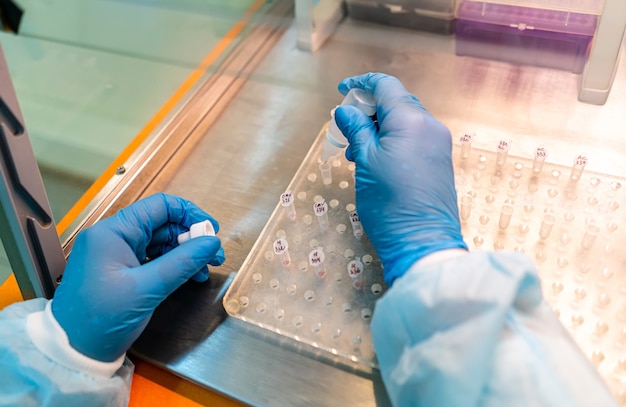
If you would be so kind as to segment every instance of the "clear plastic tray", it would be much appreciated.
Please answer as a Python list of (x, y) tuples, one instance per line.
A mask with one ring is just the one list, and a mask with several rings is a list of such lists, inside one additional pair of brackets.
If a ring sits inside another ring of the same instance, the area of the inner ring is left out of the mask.
[(460, 19), (478, 22), (485, 24), (500, 25), (506, 27), (511, 27), (521, 31), (528, 29), (545, 31), (557, 33), (573, 34), (592, 37), (595, 31), (597, 20), (596, 15), (567, 11), (514, 6), (487, 2), (465, 1), (460, 5), (457, 16)]
[(388, 25), (443, 34), (451, 34), (454, 29), (454, 22), (456, 6), (456, 0), (405, 0), (387, 1), (365, 0), (346, 0), (348, 15), (353, 19)]
[(588, 14), (600, 15), (602, 12), (604, 4), (604, 0), (462, 0), (465, 2), (469, 2), (487, 4), (499, 4), (524, 7), (544, 9), (545, 10), (558, 10), (583, 13)]
[(437, 13), (449, 15), (454, 13), (455, 9), (456, 0), (347, 0), (348, 5), (351, 3), (359, 3), (363, 4), (368, 3), (372, 6), (377, 7), (383, 7), (389, 9), (390, 11), (398, 13), (410, 11), (414, 11), (420, 13)]
[[(533, 157), (524, 158), (508, 154), (509, 141), (504, 140), (491, 151), (472, 149), (468, 143), (456, 145), (453, 154), (463, 234), (470, 250), (500, 250), (524, 252), (535, 260), (542, 282), (542, 288), (546, 299), (587, 357), (592, 361), (616, 396), (623, 398), (625, 393), (626, 363), (626, 253), (621, 247), (626, 243), (626, 179), (584, 170), (587, 156), (572, 157), (572, 168), (549, 163), (550, 156), (540, 165), (546, 152), (539, 147)], [(559, 155), (552, 150), (551, 155)]]
[[(292, 191), (295, 209), (295, 220), (289, 219), (287, 210), (279, 203), (235, 278), (224, 299), (225, 310), (232, 316), (292, 339), (310, 351), (325, 350), (319, 355), (367, 372), (377, 365), (369, 328), (375, 302), (386, 290), (380, 260), (366, 236), (356, 238), (349, 215), (355, 210), (354, 165), (341, 157), (331, 158), (332, 183), (324, 185), (318, 163), (325, 134), (325, 126), (286, 190)], [(314, 212), (314, 203), (322, 196), (327, 206), (328, 228), (323, 230)], [(309, 256), (317, 248), (323, 250), (325, 273), (323, 277), (318, 276)], [(280, 237), (287, 241), (290, 260), (288, 265), (283, 265), (284, 255), (276, 254), (274, 245)], [(355, 259), (362, 263), (360, 281), (350, 277), (348, 267)]]
[(557, 10), (553, 10), (505, 5), (486, 2), (466, 1), (460, 4), (457, 15), (455, 51), (457, 55), (477, 57), (528, 65), (540, 66), (550, 68), (569, 70), (575, 73), (581, 73), (585, 65), (597, 23), (597, 15)]
[[(562, 322), (617, 395), (625, 390), (622, 384), (626, 374), (626, 252), (620, 248), (626, 241), (626, 179), (585, 170), (586, 156), (573, 157), (572, 167), (551, 164), (540, 147), (532, 157), (515, 157), (513, 145), (506, 139), (489, 151), (472, 148), (469, 136), (463, 136), (452, 150), (463, 235), (470, 250), (521, 251), (534, 258), (540, 273), (545, 297), (559, 315)], [(332, 168), (332, 183), (324, 185), (317, 163), (324, 135), (324, 128), (288, 187), (295, 198), (296, 221), (290, 220), (284, 207), (279, 203), (224, 298), (224, 305), (229, 315), (284, 337), (289, 337), (296, 348), (315, 350), (314, 357), (332, 360), (364, 371), (377, 365), (369, 330), (369, 322), (376, 301), (386, 291), (380, 261), (366, 236), (355, 238), (348, 215), (355, 201), (353, 165), (339, 156)], [(315, 245), (325, 248), (326, 276), (320, 280), (309, 262), (309, 255)], [(329, 228), (325, 231), (321, 229), (313, 209), (315, 196), (323, 196), (329, 206)], [(346, 267), (356, 256), (363, 262), (362, 289), (356, 289)], [(284, 236), (289, 243), (290, 265), (286, 268), (274, 251), (274, 242)]]

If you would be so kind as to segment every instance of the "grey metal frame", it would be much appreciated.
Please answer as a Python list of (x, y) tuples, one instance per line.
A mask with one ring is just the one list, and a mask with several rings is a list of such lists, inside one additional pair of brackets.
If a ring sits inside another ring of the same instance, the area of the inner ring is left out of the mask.
[(338, 25), (345, 16), (345, 5), (343, 0), (326, 0), (317, 2), (314, 6), (314, 0), (295, 0), (295, 14), (298, 34), (297, 43), (298, 48), (306, 51), (313, 52), (317, 51), (332, 34)]
[(0, 235), (13, 271), (24, 299), (39, 297), (51, 298), (61, 278), (66, 262), (41, 176), (19, 106), (2, 48), (0, 48), (0, 183)]
[(581, 79), (578, 99), (582, 102), (599, 105), (605, 104), (609, 96), (617, 70), (626, 26), (626, 3), (622, 0), (606, 0), (594, 39), (594, 44)]

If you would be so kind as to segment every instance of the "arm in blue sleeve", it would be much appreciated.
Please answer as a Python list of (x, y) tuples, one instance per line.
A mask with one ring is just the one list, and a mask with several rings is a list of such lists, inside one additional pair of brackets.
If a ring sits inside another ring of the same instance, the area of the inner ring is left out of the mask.
[(476, 253), (460, 255), (430, 264), (416, 263), (386, 294), (377, 304), (372, 324), (372, 332), (384, 382), (394, 406), (618, 406), (595, 369), (571, 339), (542, 297), (539, 279), (532, 261), (519, 253)]
[(35, 299), (9, 306), (0, 312), (0, 406), (124, 406), (128, 404), (132, 375), (134, 368), (131, 362), (123, 357), (113, 362), (105, 363), (91, 359), (75, 351), (70, 345), (65, 333), (52, 316), (49, 300)]

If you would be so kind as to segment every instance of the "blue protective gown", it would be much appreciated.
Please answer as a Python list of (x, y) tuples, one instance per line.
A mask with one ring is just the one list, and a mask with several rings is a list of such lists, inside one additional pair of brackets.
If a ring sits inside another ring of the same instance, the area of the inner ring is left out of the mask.
[[(559, 406), (618, 406), (597, 372), (571, 340), (556, 317), (542, 299), (539, 281), (533, 263), (525, 256), (513, 253), (455, 253), (452, 257), (432, 255), (414, 265), (378, 302), (372, 324), (372, 332), (385, 385), (395, 406)], [(64, 332), (52, 317), (48, 300), (37, 299), (12, 305), (0, 313), (0, 406), (114, 406), (127, 404), (133, 367), (127, 359), (105, 364), (88, 359), (71, 348)]]
[(585, 357), (561, 325), (556, 316), (542, 298), (540, 283), (534, 264), (528, 257), (518, 253), (493, 253), (478, 252), (462, 254), (433, 262), (428, 257), (417, 263), (402, 277), (396, 280), (391, 290), (377, 303), (372, 323), (372, 334), (386, 388), (394, 406), (504, 406), (508, 407), (555, 406), (618, 406), (593, 366)]
[(10, 305), (0, 313), (0, 406), (22, 407), (61, 406), (65, 407), (106, 406), (124, 406), (128, 404), (132, 375), (134, 368), (131, 362), (123, 357), (114, 362), (106, 363), (91, 359), (74, 350), (70, 345), (66, 334), (53, 317), (50, 308), (51, 301), (43, 299), (35, 299)]

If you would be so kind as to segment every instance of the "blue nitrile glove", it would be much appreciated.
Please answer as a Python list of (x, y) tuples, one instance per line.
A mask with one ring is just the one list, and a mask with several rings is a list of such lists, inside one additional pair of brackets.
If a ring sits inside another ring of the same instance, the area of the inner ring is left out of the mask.
[(461, 234), (451, 155), (451, 135), (448, 129), (427, 112), (418, 99), (407, 91), (396, 78), (378, 73), (371, 73), (345, 79), (339, 85), (339, 91), (345, 95), (351, 88), (360, 88), (372, 94), (376, 102), (378, 126), (361, 111), (351, 106), (339, 106), (335, 112), (337, 125), (349, 141), (346, 158), (356, 163), (356, 205), (364, 228), (383, 262), (386, 282), (391, 285), (396, 278), (400, 277), (417, 261), (427, 255), (441, 250), (458, 248), (467, 249)]
[(188, 230), (193, 223), (210, 220), (216, 232), (219, 226), (217, 221), (194, 204), (181, 198), (164, 194), (156, 194), (132, 204), (111, 217), (100, 221), (79, 234), (69, 258), (62, 281), (52, 300), (52, 313), (67, 334), (72, 347), (85, 355), (97, 360), (108, 362), (115, 360), (125, 353), (142, 332), (149, 321), (155, 308), (169, 295), (208, 264), (218, 266), (225, 260), (219, 238), (208, 236), (197, 237), (177, 246), (177, 235)]

